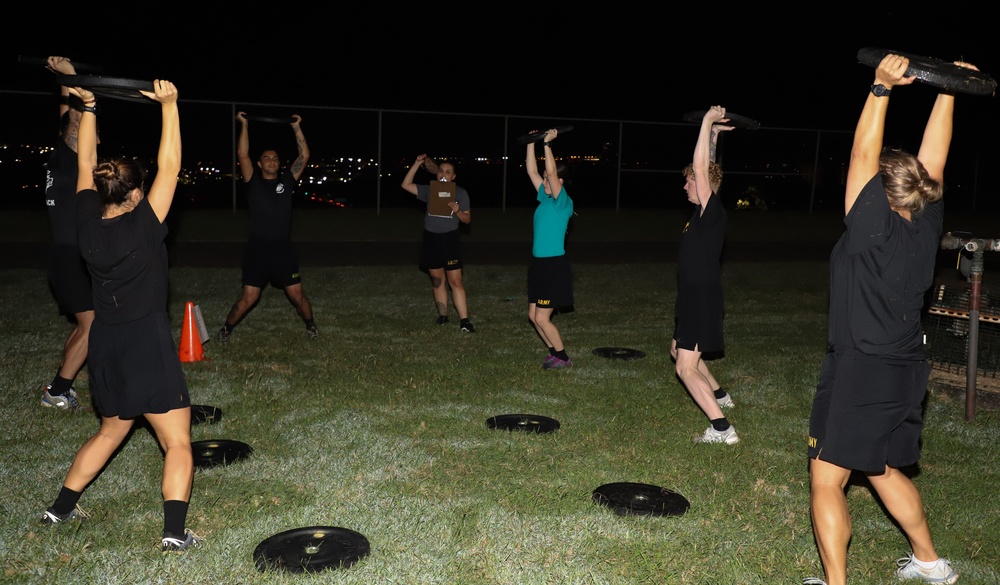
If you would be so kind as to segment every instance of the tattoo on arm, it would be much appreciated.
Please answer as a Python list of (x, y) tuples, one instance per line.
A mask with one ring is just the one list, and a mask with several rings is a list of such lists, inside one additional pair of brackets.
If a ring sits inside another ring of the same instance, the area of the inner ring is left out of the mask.
[(299, 174), (304, 168), (304, 162), (302, 157), (298, 157), (292, 164), (291, 169), (292, 174), (295, 175)]

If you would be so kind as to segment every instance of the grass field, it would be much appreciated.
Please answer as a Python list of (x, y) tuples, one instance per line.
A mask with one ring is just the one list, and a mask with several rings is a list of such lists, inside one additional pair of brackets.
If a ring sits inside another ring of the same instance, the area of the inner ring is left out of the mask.
[[(740, 433), (741, 442), (731, 447), (692, 444), (708, 422), (676, 379), (668, 352), (674, 296), (674, 265), (582, 265), (575, 267), (576, 308), (555, 317), (575, 366), (567, 371), (541, 371), (544, 349), (526, 321), (524, 266), (469, 266), (465, 275), (476, 334), (462, 334), (456, 323), (438, 327), (426, 278), (411, 266), (313, 268), (303, 274), (322, 336), (312, 341), (280, 292), (270, 289), (226, 345), (207, 341), (204, 361), (183, 364), (194, 403), (221, 408), (221, 422), (193, 426), (193, 440), (232, 439), (253, 446), (249, 459), (196, 472), (188, 526), (206, 540), (188, 554), (162, 556), (158, 546), (163, 519), (158, 485), (163, 457), (149, 431), (141, 426), (80, 501), (90, 516), (85, 522), (41, 527), (37, 519), (55, 496), (76, 449), (97, 428), (94, 412), (64, 413), (41, 408), (35, 389), (53, 376), (69, 325), (57, 316), (41, 270), (3, 270), (0, 375), (2, 463), (1, 581), (13, 583), (414, 584), (791, 584), (822, 573), (810, 529), (805, 441), (816, 376), (825, 347), (827, 267), (825, 262), (743, 263), (725, 266), (727, 354), (712, 369), (737, 403), (730, 416)], [(929, 394), (918, 483), (939, 549), (968, 583), (999, 583), (998, 411), (982, 408), (973, 422), (964, 421), (962, 404), (946, 394)], [(251, 553), (261, 541), (281, 531), (310, 525), (353, 529), (368, 538), (372, 550), (357, 566), (313, 575), (255, 569)], [(910, 549), (863, 481), (847, 492), (855, 523), (848, 572), (852, 583), (894, 583), (895, 560)], [(173, 268), (169, 311), (179, 338), (185, 301), (198, 304), (213, 334), (238, 293), (238, 269)], [(612, 481), (646, 483), (676, 490), (692, 503), (685, 515), (663, 517), (618, 516), (592, 500), (593, 489)], [(543, 434), (489, 430), (486, 419), (505, 413), (530, 413), (558, 419), (561, 429)], [(646, 352), (644, 359), (625, 361), (593, 355), (600, 347), (628, 347)], [(90, 400), (84, 372), (76, 385), (84, 401)]]

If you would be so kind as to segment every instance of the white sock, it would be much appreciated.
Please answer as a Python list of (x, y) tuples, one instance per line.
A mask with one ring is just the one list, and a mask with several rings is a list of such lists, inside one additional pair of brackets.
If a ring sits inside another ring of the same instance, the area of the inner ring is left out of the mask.
[(913, 555), (912, 559), (915, 564), (919, 567), (925, 569), (933, 569), (937, 564), (939, 559), (932, 561), (928, 562), (919, 560)]

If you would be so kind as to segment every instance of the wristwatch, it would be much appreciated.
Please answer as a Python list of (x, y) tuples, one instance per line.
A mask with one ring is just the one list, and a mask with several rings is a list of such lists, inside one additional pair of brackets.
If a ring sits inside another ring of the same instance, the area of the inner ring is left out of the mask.
[(882, 84), (873, 84), (870, 89), (871, 93), (877, 97), (881, 97), (890, 96), (891, 90)]

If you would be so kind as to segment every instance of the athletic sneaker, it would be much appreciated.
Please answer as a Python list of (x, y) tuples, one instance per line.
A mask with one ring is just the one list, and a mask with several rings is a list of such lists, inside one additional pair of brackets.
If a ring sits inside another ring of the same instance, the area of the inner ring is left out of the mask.
[(807, 578), (803, 580), (802, 585), (827, 585), (825, 581), (821, 579), (817, 578)]
[(188, 529), (185, 529), (185, 537), (183, 540), (176, 538), (166, 537), (162, 538), (161, 545), (162, 552), (184, 551), (201, 543), (201, 538)]
[(732, 399), (730, 394), (727, 394), (722, 397), (717, 399), (718, 405), (719, 403), (720, 408), (733, 408), (735, 405)]
[(693, 439), (694, 443), (722, 443), (730, 445), (737, 443), (739, 439), (734, 427), (731, 424), (729, 428), (723, 431), (717, 431), (710, 425), (703, 434)]
[(460, 328), (461, 332), (469, 332), (471, 333), (476, 331), (474, 325), (467, 319), (461, 321)]
[(307, 327), (307, 333), (310, 338), (314, 339), (319, 337), (318, 327), (316, 325), (312, 325), (312, 326)]
[(563, 360), (555, 356), (549, 356), (553, 359), (549, 360), (548, 358), (542, 365), (542, 369), (546, 370), (570, 368), (572, 365), (572, 359)]
[(74, 389), (70, 388), (64, 395), (50, 395), (51, 385), (47, 385), (44, 390), (41, 400), (41, 404), (46, 407), (56, 408), (61, 410), (76, 411), (79, 407), (78, 397)]
[(949, 561), (943, 558), (939, 558), (933, 567), (929, 569), (922, 568), (916, 564), (912, 552), (906, 556), (897, 560), (897, 576), (899, 580), (904, 580), (915, 579), (929, 583), (954, 584), (958, 579), (958, 574), (952, 569)]
[(220, 343), (227, 343), (231, 336), (231, 332), (224, 327), (222, 327), (217, 334), (217, 338)]
[(449, 321), (449, 317), (445, 315), (442, 315), (438, 317), (437, 322), (436, 320), (437, 325), (443, 325), (448, 323)]
[(58, 524), (70, 520), (87, 518), (87, 514), (77, 505), (68, 513), (60, 515), (52, 508), (46, 510), (40, 520), (42, 524)]

